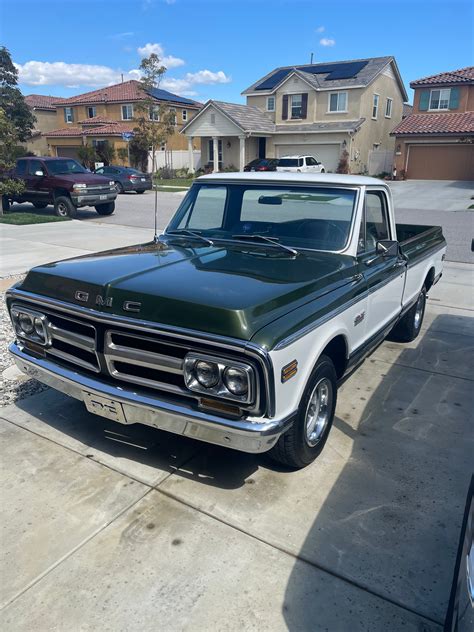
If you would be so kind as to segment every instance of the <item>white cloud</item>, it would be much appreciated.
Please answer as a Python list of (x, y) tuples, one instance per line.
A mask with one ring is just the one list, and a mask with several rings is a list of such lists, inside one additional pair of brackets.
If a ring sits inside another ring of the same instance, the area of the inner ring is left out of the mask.
[(123, 33), (118, 33), (110, 35), (109, 38), (114, 39), (123, 39), (125, 38), (134, 36), (134, 32), (121, 32)]
[(320, 26), (315, 29), (315, 31), (318, 33), (323, 33), (325, 30), (325, 26)]
[(182, 78), (173, 78), (165, 76), (160, 86), (167, 90), (189, 96), (194, 96), (197, 94), (193, 89), (194, 86), (199, 85), (203, 85), (222, 84), (231, 82), (231, 78), (226, 75), (223, 71), (219, 71), (215, 72), (207, 70), (202, 70), (195, 73), (188, 73)]
[(169, 68), (173, 68), (181, 66), (185, 64), (185, 60), (172, 56), (165, 56), (163, 48), (161, 44), (157, 43), (148, 43), (143, 46), (137, 49), (138, 54), (142, 57), (149, 57), (151, 53), (155, 53), (160, 59), (163, 65)]
[(335, 43), (336, 43), (334, 39), (326, 38), (321, 38), (319, 42), (321, 46), (327, 47), (331, 47), (335, 45)]

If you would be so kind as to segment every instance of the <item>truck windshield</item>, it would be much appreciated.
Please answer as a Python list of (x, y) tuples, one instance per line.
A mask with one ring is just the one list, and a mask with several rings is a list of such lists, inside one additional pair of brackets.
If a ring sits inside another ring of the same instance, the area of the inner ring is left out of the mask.
[(180, 231), (192, 231), (214, 241), (219, 239), (243, 241), (248, 245), (253, 234), (256, 243), (263, 244), (262, 236), (293, 248), (335, 251), (343, 249), (348, 241), (356, 199), (356, 189), (316, 186), (298, 186), (242, 184), (203, 184), (194, 185), (183, 201), (167, 230)]
[(59, 159), (57, 160), (51, 160), (47, 161), (47, 167), (48, 171), (51, 175), (68, 174), (83, 174), (88, 172), (85, 169), (81, 164), (76, 161), (72, 159)]

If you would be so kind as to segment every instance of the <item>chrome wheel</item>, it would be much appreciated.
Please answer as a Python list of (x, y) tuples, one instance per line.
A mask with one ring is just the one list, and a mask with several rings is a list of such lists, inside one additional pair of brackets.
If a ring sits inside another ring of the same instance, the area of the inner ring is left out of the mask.
[(68, 215), (68, 209), (67, 205), (63, 202), (59, 202), (56, 207), (57, 215), (61, 216), (62, 217), (67, 217)]
[(314, 447), (321, 439), (329, 422), (332, 408), (333, 391), (332, 382), (325, 377), (318, 381), (313, 390), (309, 399), (306, 411), (305, 420), (305, 438), (307, 443), (310, 447)]
[(414, 326), (415, 330), (418, 330), (421, 325), (424, 309), (424, 295), (425, 294), (421, 293), (417, 300), (414, 318)]

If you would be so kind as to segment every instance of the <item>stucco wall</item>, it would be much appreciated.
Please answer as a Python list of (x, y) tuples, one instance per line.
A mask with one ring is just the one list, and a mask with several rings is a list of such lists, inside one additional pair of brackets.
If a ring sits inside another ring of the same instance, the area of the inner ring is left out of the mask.
[(284, 124), (293, 125), (302, 123), (302, 119), (291, 119), (291, 111), (290, 102), (288, 105), (288, 120), (282, 120), (282, 111), (283, 95), (288, 94), (299, 94), (308, 93), (307, 114), (307, 118), (303, 120), (308, 123), (316, 121), (316, 92), (307, 83), (296, 76), (291, 76), (276, 90), (276, 114), (275, 118), (276, 124)]
[[(40, 110), (34, 109), (33, 113), (36, 118), (36, 122), (33, 130), (43, 133), (56, 129), (56, 112), (54, 111)], [(48, 145), (45, 136), (34, 136), (25, 143), (27, 150), (33, 152), (37, 155), (48, 155)]]
[[(333, 122), (347, 120), (356, 120), (360, 118), (360, 101), (363, 93), (363, 89), (350, 89), (346, 90), (342, 90), (322, 91), (317, 93), (316, 102), (316, 121)], [(337, 113), (329, 112), (329, 95), (334, 92), (346, 92), (347, 96), (347, 112), (339, 112)]]

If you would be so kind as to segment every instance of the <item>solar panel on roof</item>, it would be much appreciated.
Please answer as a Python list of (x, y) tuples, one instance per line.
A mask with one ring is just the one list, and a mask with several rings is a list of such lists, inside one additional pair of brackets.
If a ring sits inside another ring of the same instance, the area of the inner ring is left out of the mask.
[(151, 90), (152, 95), (159, 100), (170, 101), (177, 103), (180, 103), (188, 105), (192, 105), (194, 102), (191, 100), (171, 93), (165, 90), (158, 88), (154, 88), (156, 89)]
[[(354, 78), (367, 64), (367, 60), (362, 62), (347, 62), (331, 64), (318, 64), (310, 66), (306, 66), (296, 67), (297, 70), (312, 74), (327, 74), (326, 81)], [(278, 70), (265, 80), (254, 88), (256, 90), (270, 90), (280, 83), (293, 70), (290, 68)]]

